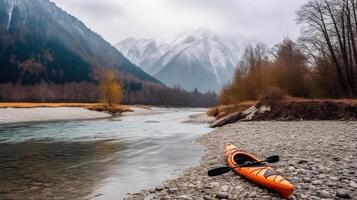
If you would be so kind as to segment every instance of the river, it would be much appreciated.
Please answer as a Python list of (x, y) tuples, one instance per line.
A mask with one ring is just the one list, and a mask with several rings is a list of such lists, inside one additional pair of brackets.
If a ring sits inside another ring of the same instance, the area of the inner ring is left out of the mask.
[(82, 199), (107, 200), (122, 199), (129, 192), (135, 192), (145, 188), (157, 185), (166, 179), (174, 177), (183, 169), (197, 164), (204, 153), (203, 148), (193, 142), (194, 139), (212, 130), (205, 124), (197, 124), (183, 123), (191, 115), (203, 112), (203, 110), (191, 109), (159, 109), (158, 111), (149, 115), (131, 115), (118, 118), (112, 118), (96, 120), (69, 121), (32, 123), (5, 125), (0, 125), (0, 199)]

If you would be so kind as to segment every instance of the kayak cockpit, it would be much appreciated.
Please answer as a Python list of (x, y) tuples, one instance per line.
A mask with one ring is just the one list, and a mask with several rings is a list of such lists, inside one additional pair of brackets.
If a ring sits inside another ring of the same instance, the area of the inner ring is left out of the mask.
[[(247, 154), (243, 153), (238, 153), (234, 155), (233, 159), (237, 166), (238, 165), (249, 165), (250, 163), (254, 163), (258, 161), (259, 161), (259, 160)], [(258, 163), (250, 166), (251, 167), (255, 167), (266, 166), (266, 164), (264, 163)]]

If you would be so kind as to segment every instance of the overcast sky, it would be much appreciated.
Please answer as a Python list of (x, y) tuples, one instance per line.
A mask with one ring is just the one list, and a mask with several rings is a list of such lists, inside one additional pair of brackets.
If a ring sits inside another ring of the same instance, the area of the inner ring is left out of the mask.
[(112, 44), (114, 44), (128, 37), (145, 38), (157, 37), (171, 35), (186, 29), (191, 29), (203, 27), (207, 27), (219, 34), (239, 38), (260, 40), (271, 46), (288, 36), (294, 39), (298, 36), (300, 29), (295, 20), (296, 18), (295, 12), (306, 0), (52, 0), (59, 6), (82, 21), (90, 28), (101, 35)]

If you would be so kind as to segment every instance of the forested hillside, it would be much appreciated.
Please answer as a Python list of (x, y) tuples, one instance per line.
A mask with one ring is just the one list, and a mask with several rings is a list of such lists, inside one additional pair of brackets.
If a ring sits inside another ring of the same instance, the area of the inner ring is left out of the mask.
[[(152, 77), (133, 64), (100, 36), (89, 29), (80, 21), (64, 11), (48, 0), (0, 0), (0, 80), (1, 88), (0, 101), (85, 101), (89, 102), (99, 100), (96, 91), (100, 76), (107, 70), (113, 70), (119, 73), (128, 97), (126, 102), (135, 103), (158, 102), (169, 105), (184, 104), (165, 101), (155, 93), (170, 93), (175, 90), (164, 87), (161, 82)], [(191, 93), (189, 94), (198, 101), (201, 97)], [(211, 104), (216, 100), (211, 99)], [(192, 105), (188, 102), (187, 106)]]
[(138, 79), (143, 80), (157, 82), (156, 80), (131, 63), (106, 41), (86, 27), (83, 23), (62, 10), (53, 3), (46, 0), (0, 0), (0, 61), (1, 65), (0, 70), (0, 83), (14, 82), (20, 82), (23, 84), (35, 84), (43, 81), (55, 83), (75, 82), (84, 81), (95, 81), (99, 72), (104, 68), (114, 68), (126, 75), (132, 76)]

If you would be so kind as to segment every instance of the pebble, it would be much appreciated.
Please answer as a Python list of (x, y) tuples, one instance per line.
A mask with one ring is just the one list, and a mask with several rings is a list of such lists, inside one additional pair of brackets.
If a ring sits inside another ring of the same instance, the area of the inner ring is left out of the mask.
[(229, 190), (229, 186), (225, 185), (221, 187), (221, 191), (223, 192), (227, 192)]
[(308, 160), (302, 160), (304, 159), (300, 160), (299, 159), (298, 164), (304, 164), (308, 163)]
[(325, 190), (323, 190), (319, 192), (319, 196), (322, 198), (329, 198), (330, 197), (330, 193), (327, 191)]
[(310, 185), (309, 188), (311, 190), (316, 190), (316, 186), (312, 185)]
[(242, 189), (242, 186), (241, 185), (237, 185), (235, 188), (235, 190), (239, 190), (238, 191)]
[(324, 179), (326, 176), (323, 174), (321, 174), (317, 177), (320, 179)]
[(338, 189), (336, 193), (337, 198), (338, 197), (348, 199), (346, 198), (351, 198), (350, 193), (349, 195), (349, 191), (342, 189)]
[(162, 191), (164, 188), (160, 186), (159, 186), (154, 189), (157, 191)]
[(213, 182), (209, 185), (213, 188), (218, 188), (219, 187), (219, 183), (217, 182)]
[(351, 181), (349, 185), (349, 186), (353, 188), (357, 188), (357, 183), (353, 181)]
[(321, 185), (322, 183), (322, 181), (320, 180), (316, 180), (312, 181), (312, 184), (315, 185)]
[(336, 186), (338, 184), (335, 182), (329, 182), (328, 181), (327, 186)]
[(257, 193), (255, 192), (253, 192), (249, 194), (249, 197), (253, 198), (257, 196)]
[(310, 183), (311, 181), (312, 180), (308, 177), (304, 177), (303, 180), (305, 183)]
[(227, 199), (229, 197), (228, 193), (224, 192), (218, 192), (216, 195), (217, 198), (220, 199)]
[(205, 200), (213, 200), (215, 198), (210, 197), (212, 196), (204, 195), (203, 198)]
[(177, 199), (184, 200), (193, 200), (193, 198), (186, 195), (181, 195), (177, 197)]
[(179, 190), (176, 188), (169, 188), (168, 191), (169, 194), (172, 194), (177, 192)]
[(288, 169), (290, 171), (294, 171), (296, 168), (292, 166), (289, 166)]
[(302, 199), (307, 199), (308, 197), (308, 196), (303, 194), (299, 197)]

